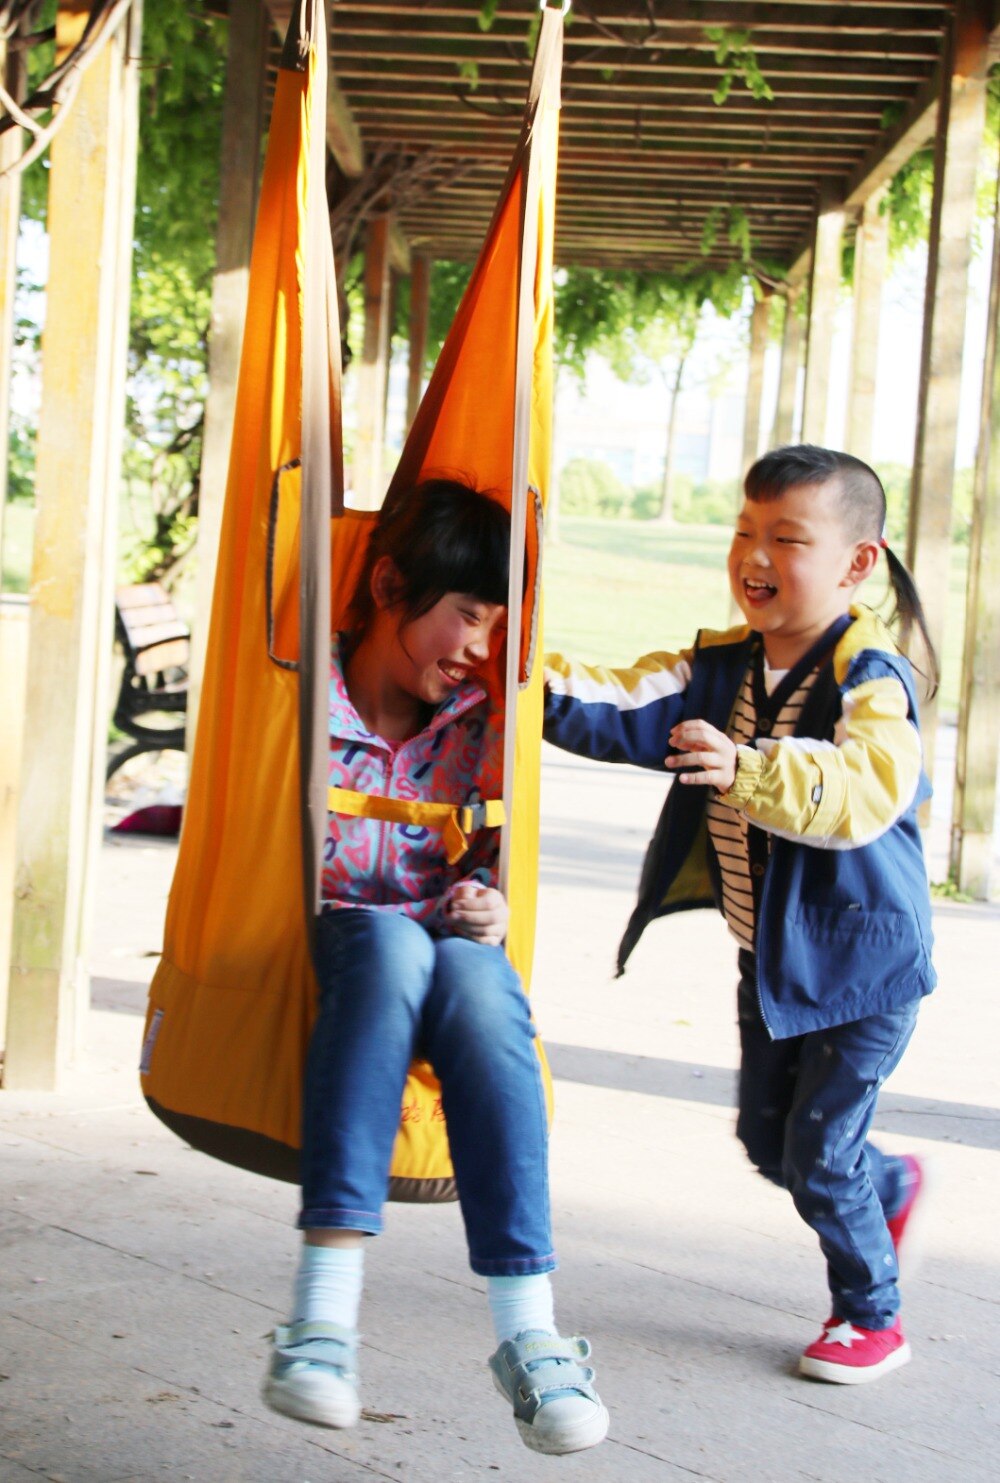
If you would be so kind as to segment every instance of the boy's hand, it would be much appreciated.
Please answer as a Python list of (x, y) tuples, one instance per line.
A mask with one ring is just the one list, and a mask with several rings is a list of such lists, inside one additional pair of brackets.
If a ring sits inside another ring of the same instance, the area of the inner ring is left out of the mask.
[(691, 720), (677, 724), (669, 734), (669, 743), (681, 754), (665, 758), (665, 766), (671, 770), (693, 767), (700, 770), (680, 773), (678, 782), (687, 785), (713, 786), (721, 793), (729, 792), (735, 780), (737, 757), (736, 746), (731, 739), (705, 721)]
[(486, 945), (500, 945), (506, 936), (509, 914), (507, 902), (499, 890), (472, 882), (462, 882), (453, 888), (446, 907), (446, 917), (455, 933)]

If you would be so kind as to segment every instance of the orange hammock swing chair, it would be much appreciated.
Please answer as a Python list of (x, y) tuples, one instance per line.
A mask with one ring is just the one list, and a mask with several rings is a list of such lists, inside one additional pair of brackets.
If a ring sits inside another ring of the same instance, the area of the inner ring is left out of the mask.
[[(163, 954), (150, 991), (141, 1065), (142, 1088), (151, 1110), (191, 1145), (236, 1164), (280, 1178), (297, 1180), (303, 1067), (318, 992), (309, 951), (327, 817), (327, 695), (330, 641), (352, 591), (374, 515), (344, 508), (340, 391), (340, 335), (325, 183), (326, 36), (322, 0), (296, 5), (278, 76), (254, 244), (233, 438), (200, 711), (178, 860), (167, 912)], [(535, 932), (542, 670), (531, 662), (542, 630), (537, 570), (552, 446), (552, 254), (563, 8), (544, 4), (521, 134), (480, 255), (412, 427), (390, 487), (409, 486), (431, 473), (470, 471), (483, 488), (500, 490), (513, 518), (509, 636), (486, 687), (506, 719), (501, 880), (512, 910), (507, 950), (527, 992)], [(437, 1083), (429, 1064), (416, 1062), (407, 1079), (389, 1186), (394, 1199), (453, 1198), (453, 1178)], [(549, 1103), (552, 1084), (539, 1046)]]

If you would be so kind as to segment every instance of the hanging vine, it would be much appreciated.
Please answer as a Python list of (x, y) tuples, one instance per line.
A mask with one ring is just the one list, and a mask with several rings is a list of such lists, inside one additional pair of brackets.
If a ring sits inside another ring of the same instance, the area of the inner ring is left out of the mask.
[(714, 104), (721, 106), (726, 102), (736, 82), (741, 79), (753, 97), (759, 101), (773, 101), (775, 94), (760, 68), (752, 42), (752, 32), (726, 27), (707, 27), (704, 35), (715, 47), (715, 60), (725, 70), (713, 94)]

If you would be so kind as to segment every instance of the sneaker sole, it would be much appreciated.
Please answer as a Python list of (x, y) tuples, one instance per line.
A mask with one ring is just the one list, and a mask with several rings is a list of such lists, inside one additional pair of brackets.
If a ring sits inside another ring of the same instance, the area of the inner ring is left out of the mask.
[(359, 1402), (347, 1396), (339, 1401), (323, 1400), (319, 1397), (304, 1396), (274, 1380), (269, 1378), (262, 1388), (263, 1399), (272, 1410), (297, 1420), (334, 1429), (347, 1429), (356, 1425), (360, 1417), (361, 1409)]
[[(601, 1404), (593, 1414), (583, 1418), (574, 1426), (563, 1425), (558, 1435), (536, 1430), (532, 1423), (526, 1422), (515, 1416), (514, 1421), (523, 1444), (531, 1450), (548, 1455), (563, 1455), (587, 1449), (600, 1443), (607, 1435), (610, 1420), (608, 1410)], [(492, 1374), (494, 1387), (509, 1405), (510, 1398), (497, 1376)]]
[(874, 1365), (852, 1367), (803, 1355), (799, 1363), (799, 1373), (807, 1378), (842, 1384), (861, 1384), (870, 1382), (908, 1363), (911, 1358), (910, 1344), (905, 1343)]
[(549, 1455), (563, 1455), (587, 1449), (600, 1443), (607, 1435), (609, 1424), (609, 1413), (602, 1404), (598, 1413), (588, 1417), (572, 1428), (563, 1427), (558, 1435), (549, 1435), (535, 1430), (534, 1426), (515, 1417), (515, 1424), (525, 1446), (539, 1453)]

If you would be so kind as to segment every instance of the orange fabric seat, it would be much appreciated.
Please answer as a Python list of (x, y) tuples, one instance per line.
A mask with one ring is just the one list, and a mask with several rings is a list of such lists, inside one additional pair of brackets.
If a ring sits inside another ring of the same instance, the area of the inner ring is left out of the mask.
[[(163, 955), (151, 988), (142, 1061), (142, 1087), (152, 1109), (192, 1145), (249, 1168), (296, 1180), (303, 1064), (317, 996), (309, 949), (326, 819), (326, 702), (329, 638), (355, 585), (373, 516), (342, 508), (339, 339), (324, 176), (326, 65), (321, 3), (295, 9), (307, 30), (289, 33), (278, 79), (254, 247), (233, 441), (201, 705), (176, 873), (168, 907)], [(522, 612), (518, 579), (506, 652), (486, 679), (491, 700), (505, 715), (503, 875), (511, 909), (508, 951), (527, 991), (534, 938), (542, 691), (541, 667), (531, 664), (541, 625), (538, 568), (551, 439), (551, 270), (562, 16), (545, 10), (520, 140), (486, 241), (404, 449), (393, 481), (411, 483), (431, 472), (463, 472), (504, 500), (513, 512), (512, 572), (528, 571)], [(438, 1088), (429, 1065), (417, 1062), (406, 1085), (392, 1169), (392, 1192), (396, 1198), (447, 1199), (454, 1185)]]

